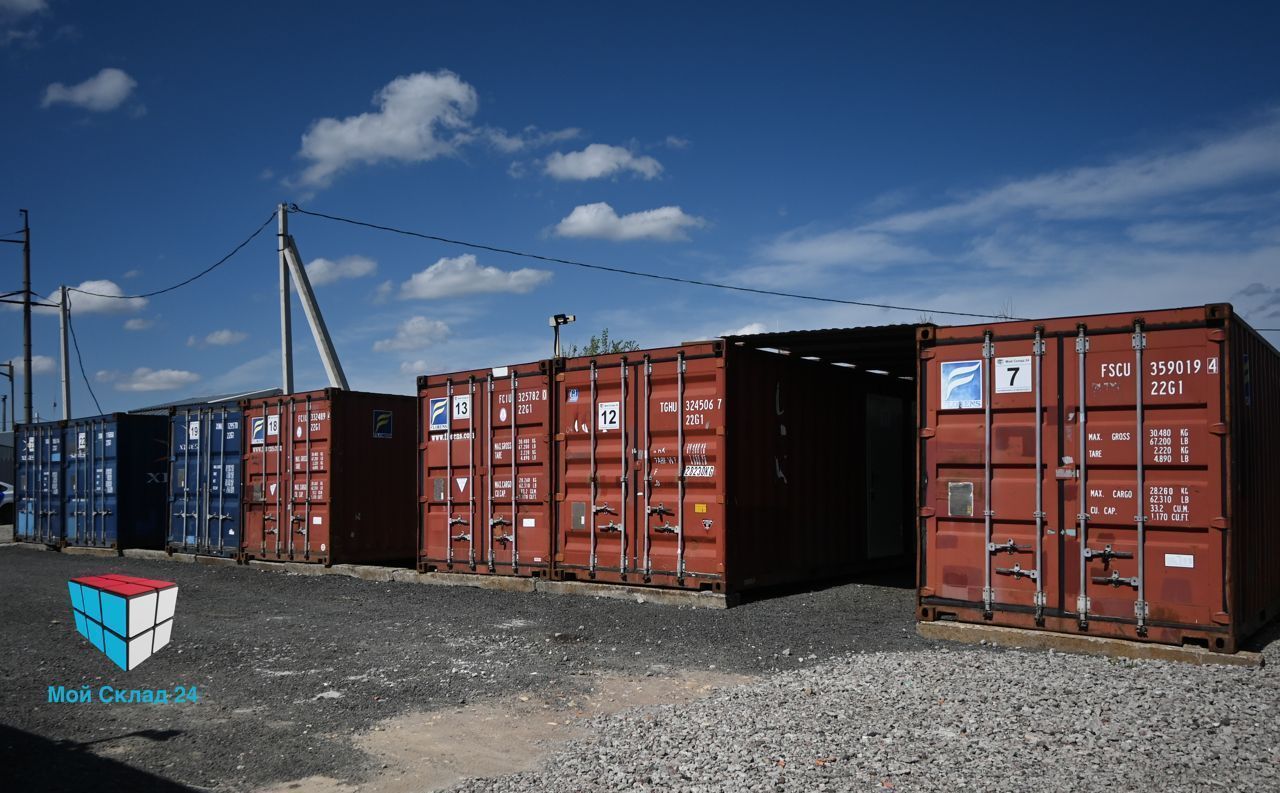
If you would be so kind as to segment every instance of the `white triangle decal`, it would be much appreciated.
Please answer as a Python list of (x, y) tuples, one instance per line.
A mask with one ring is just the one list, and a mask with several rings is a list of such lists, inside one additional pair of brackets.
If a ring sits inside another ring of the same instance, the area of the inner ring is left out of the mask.
[(464, 477), (457, 477), (456, 480), (460, 492), (465, 492), (466, 487), (468, 478)]
[(276, 492), (277, 488), (277, 483), (272, 482), (274, 483), (270, 483), (269, 488), (270, 494), (274, 496)]

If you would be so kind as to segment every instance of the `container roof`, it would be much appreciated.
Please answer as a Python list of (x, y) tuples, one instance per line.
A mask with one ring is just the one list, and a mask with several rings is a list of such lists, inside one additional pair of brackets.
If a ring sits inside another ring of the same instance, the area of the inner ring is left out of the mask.
[(885, 372), (893, 376), (914, 378), (916, 371), (916, 347), (917, 329), (928, 325), (912, 324), (896, 324), (892, 325), (783, 331), (725, 337), (726, 343), (808, 358), (814, 358), (834, 364), (846, 364), (866, 371)]
[(163, 413), (172, 408), (188, 407), (215, 404), (225, 402), (237, 402), (242, 400), (269, 397), (281, 394), (282, 390), (278, 388), (273, 388), (247, 392), (188, 398), (146, 407), (139, 408), (127, 411), (134, 414), (155, 413)]

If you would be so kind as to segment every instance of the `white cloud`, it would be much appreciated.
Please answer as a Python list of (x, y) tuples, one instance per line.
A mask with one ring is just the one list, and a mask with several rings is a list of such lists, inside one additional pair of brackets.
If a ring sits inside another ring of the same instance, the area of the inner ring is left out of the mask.
[(236, 344), (241, 342), (248, 338), (248, 334), (243, 332), (226, 329), (221, 329), (210, 333), (206, 336), (205, 341), (208, 345), (215, 346), (227, 346)]
[(428, 373), (428, 362), (422, 358), (415, 360), (402, 362), (399, 367), (400, 373), (405, 375), (414, 376)]
[(421, 316), (414, 316), (398, 325), (396, 334), (393, 338), (376, 341), (372, 349), (377, 352), (396, 350), (414, 350), (429, 346), (446, 338), (450, 332), (449, 325), (438, 320), (429, 320)]
[(507, 272), (496, 267), (478, 265), (475, 255), (465, 254), (457, 257), (440, 259), (424, 270), (415, 274), (401, 285), (400, 299), (435, 299), (472, 294), (491, 293), (527, 293), (552, 277), (549, 271), (526, 268)]
[(800, 263), (812, 265), (855, 264), (874, 269), (893, 263), (912, 261), (926, 261), (933, 258), (928, 252), (920, 248), (898, 242), (888, 234), (852, 229), (843, 229), (830, 232), (814, 234), (798, 231), (784, 233), (761, 249), (760, 254), (768, 260), (787, 263)]
[(130, 392), (145, 392), (171, 390), (194, 384), (201, 379), (199, 375), (190, 371), (171, 369), (154, 370), (146, 367), (139, 367), (129, 374), (115, 371), (103, 370), (96, 373), (95, 378), (99, 382), (112, 384), (116, 390)]
[(154, 321), (146, 318), (132, 318), (124, 322), (124, 329), (130, 331), (141, 331), (149, 329), (154, 325)]
[[(33, 376), (53, 373), (57, 370), (57, 363), (53, 357), (42, 355), (32, 355), (32, 372)], [(8, 363), (12, 364), (15, 377), (21, 377), (23, 369), (23, 359), (19, 357), (9, 359)]]
[(359, 163), (370, 165), (385, 161), (409, 163), (423, 162), (453, 153), (466, 138), (465, 132), (478, 104), (476, 90), (452, 72), (443, 70), (433, 73), (417, 73), (395, 78), (373, 96), (379, 110), (341, 119), (323, 118), (315, 122), (303, 136), (299, 155), (312, 163), (301, 173), (300, 184), (313, 187), (326, 187), (340, 171)]
[(764, 323), (758, 321), (749, 323), (737, 329), (724, 331), (721, 336), (729, 336), (752, 335), (767, 332), (768, 328)]
[(1029, 212), (1048, 219), (1110, 218), (1119, 210), (1154, 201), (1172, 199), (1233, 184), (1253, 182), (1280, 174), (1280, 111), (1270, 113), (1258, 124), (1211, 138), (1180, 150), (1144, 154), (1118, 159), (1109, 164), (1066, 169), (1008, 183), (947, 204), (923, 210), (900, 213), (868, 225), (870, 229), (897, 232), (912, 232), (935, 226), (968, 223), (989, 223), (1017, 212)]
[(679, 206), (669, 206), (619, 216), (608, 203), (600, 202), (576, 207), (573, 211), (556, 225), (554, 232), (557, 236), (598, 238), (619, 241), (625, 241), (645, 239), (671, 241), (688, 239), (686, 230), (705, 227), (706, 223), (704, 219), (686, 214)]
[(374, 292), (373, 299), (373, 303), (378, 304), (385, 303), (390, 297), (394, 290), (394, 283), (390, 280), (386, 280), (379, 284)]
[(141, 275), (143, 271), (140, 269), (132, 269), (125, 272), (122, 277), (125, 279), (130, 279), (135, 278)]
[(665, 145), (670, 148), (677, 149), (685, 149), (690, 145), (690, 141), (688, 139), (673, 135), (668, 135), (665, 140)]
[(189, 336), (186, 343), (188, 347), (228, 346), (240, 343), (248, 338), (248, 333), (227, 329), (219, 329), (208, 334), (204, 337)]
[(124, 71), (114, 68), (104, 68), (96, 75), (76, 85), (67, 86), (62, 83), (53, 83), (46, 88), (41, 107), (46, 108), (58, 104), (66, 104), (96, 112), (104, 112), (116, 109), (130, 96), (138, 83)]
[(334, 261), (323, 258), (316, 258), (306, 264), (305, 268), (309, 279), (313, 286), (319, 286), (345, 279), (364, 277), (375, 273), (377, 269), (376, 261), (364, 256), (356, 255), (350, 255)]
[(542, 147), (578, 138), (582, 134), (579, 128), (568, 128), (552, 131), (540, 131), (534, 126), (529, 126), (522, 131), (513, 135), (497, 128), (486, 128), (482, 130), (483, 136), (490, 144), (503, 153), (512, 154), (526, 149)]
[[(141, 311), (149, 304), (147, 298), (123, 298), (124, 292), (115, 282), (108, 280), (90, 280), (70, 288), (69, 303), (73, 316), (98, 313), (103, 314), (117, 314)], [(60, 303), (58, 296), (56, 292), (50, 294), (52, 304)], [(54, 309), (42, 309), (50, 313), (56, 313)]]
[(631, 171), (647, 179), (656, 178), (662, 171), (662, 165), (655, 159), (648, 156), (637, 156), (626, 148), (597, 143), (591, 144), (581, 151), (564, 154), (557, 152), (550, 155), (545, 162), (545, 172), (556, 179), (565, 180), (586, 180), (613, 175), (623, 171)]

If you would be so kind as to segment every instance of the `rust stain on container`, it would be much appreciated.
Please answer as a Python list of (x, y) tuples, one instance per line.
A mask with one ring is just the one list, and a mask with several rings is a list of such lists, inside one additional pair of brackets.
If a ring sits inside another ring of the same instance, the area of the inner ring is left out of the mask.
[(246, 559), (321, 563), (406, 562), (413, 558), (415, 529), (414, 498), (415, 401), (413, 397), (326, 389), (290, 395), (249, 400), (243, 403), (246, 431), (244, 463), (244, 521), (242, 553)]
[(552, 382), (545, 362), (419, 378), (419, 570), (547, 577), (554, 563), (551, 498), (553, 493)]
[(935, 329), (936, 337), (921, 338), (920, 388), (920, 619), (941, 618), (1199, 646), (1230, 653), (1280, 608), (1280, 540), (1270, 526), (1278, 509), (1273, 451), (1280, 440), (1280, 354), (1223, 304), (1194, 308)]

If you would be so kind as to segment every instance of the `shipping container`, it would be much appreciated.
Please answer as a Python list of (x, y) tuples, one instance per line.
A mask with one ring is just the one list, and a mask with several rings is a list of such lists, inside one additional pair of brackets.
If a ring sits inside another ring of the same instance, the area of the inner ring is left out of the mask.
[(919, 619), (946, 619), (1209, 648), (1230, 653), (1280, 609), (1280, 491), (1273, 453), (1280, 439), (1280, 354), (1224, 304), (1194, 308), (920, 330), (920, 495)]
[(18, 541), (44, 544), (53, 547), (61, 546), (65, 535), (63, 493), (63, 422), (53, 421), (18, 425), (15, 436), (17, 457), (15, 490), (16, 508), (15, 537)]
[(219, 404), (193, 404), (170, 408), (169, 502), (167, 546), (168, 551), (223, 556), (236, 556), (240, 553), (243, 446), (243, 415), (238, 402), (223, 402)]
[(556, 575), (560, 578), (734, 592), (756, 587), (816, 580), (882, 568), (904, 558), (909, 548), (912, 494), (909, 486), (913, 384), (885, 371), (865, 371), (842, 359), (782, 354), (786, 350), (763, 351), (752, 346), (781, 343), (777, 337), (742, 338), (561, 361), (555, 375)]
[(65, 543), (71, 546), (126, 549), (133, 548), (158, 550), (164, 547), (168, 485), (168, 421), (166, 417), (117, 413), (65, 421), (63, 443)]
[(546, 361), (528, 364), (419, 378), (419, 570), (547, 577), (553, 562), (552, 382)]
[(331, 388), (279, 397), (250, 399), (243, 402), (244, 420), (248, 430), (244, 456), (244, 502), (242, 554), (245, 559), (323, 563), (413, 562), (416, 542), (415, 477), (415, 397), (355, 392)]

